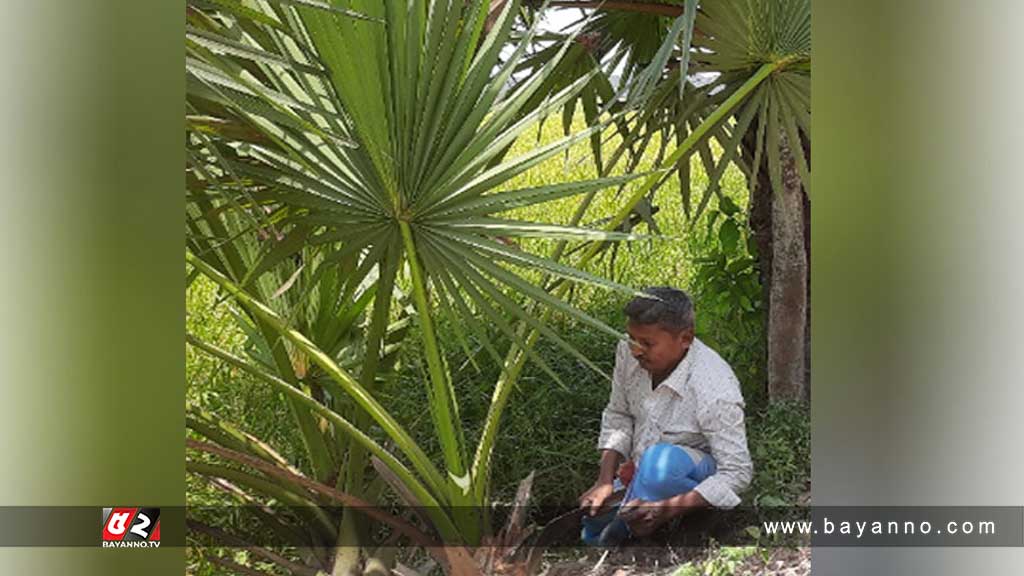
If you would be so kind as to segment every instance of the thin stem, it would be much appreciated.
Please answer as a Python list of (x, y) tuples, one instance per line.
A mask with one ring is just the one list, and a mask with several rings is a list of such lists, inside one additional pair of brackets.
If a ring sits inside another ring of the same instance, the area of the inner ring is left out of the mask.
[[(363, 364), (360, 380), (366, 389), (373, 390), (380, 362), (382, 343), (388, 326), (394, 281), (400, 254), (400, 247), (396, 256), (390, 257), (386, 253), (380, 263), (380, 275), (369, 329), (367, 333)], [(349, 440), (347, 469), (343, 473), (339, 473), (338, 488), (344, 487), (345, 491), (356, 496), (362, 496), (364, 491), (364, 474), (368, 461), (366, 450), (357, 438), (353, 437)], [(355, 514), (350, 508), (346, 508), (343, 513), (339, 531), (339, 545), (353, 541), (353, 536), (361, 542), (368, 530), (361, 530)], [(341, 546), (336, 555), (334, 573), (339, 574), (347, 573), (347, 569), (356, 565), (358, 561), (359, 548), (350, 546)], [(353, 418), (355, 427), (363, 431), (369, 423), (371, 417), (357, 407)]]
[(431, 383), (429, 403), (449, 475), (449, 493), (453, 507), (452, 514), (467, 542), (476, 543), (480, 535), (480, 518), (475, 511), (471, 477), (465, 467), (466, 456), (465, 443), (458, 411), (458, 405), (435, 332), (432, 310), (429, 304), (426, 281), (418, 255), (411, 228), (407, 221), (399, 221), (400, 227), (408, 257), (413, 290), (413, 298), (421, 330)]
[(431, 406), (447, 468), (450, 474), (459, 477), (465, 476), (464, 457), (464, 445), (458, 424), (458, 410), (444, 364), (433, 323), (432, 311), (429, 305), (426, 284), (409, 224), (403, 220), (400, 225), (410, 267), (414, 301), (423, 338), (424, 347), (431, 383)]

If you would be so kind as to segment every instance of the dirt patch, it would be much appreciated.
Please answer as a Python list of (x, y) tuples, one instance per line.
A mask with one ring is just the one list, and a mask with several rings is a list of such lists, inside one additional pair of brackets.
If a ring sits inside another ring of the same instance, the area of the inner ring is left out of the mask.
[[(545, 554), (540, 571), (541, 576), (671, 576), (687, 563), (691, 563), (697, 569), (692, 573), (703, 574), (706, 564), (714, 563), (720, 553), (719, 549), (677, 548), (659, 549), (626, 549), (573, 551), (565, 550)], [(778, 548), (756, 552), (735, 566), (733, 573), (737, 576), (753, 575), (764, 576), (810, 576), (810, 547), (792, 549)]]
[(807, 547), (792, 549), (775, 549), (767, 559), (756, 554), (745, 561), (735, 572), (736, 576), (747, 575), (770, 576), (809, 576), (811, 572), (811, 549)]

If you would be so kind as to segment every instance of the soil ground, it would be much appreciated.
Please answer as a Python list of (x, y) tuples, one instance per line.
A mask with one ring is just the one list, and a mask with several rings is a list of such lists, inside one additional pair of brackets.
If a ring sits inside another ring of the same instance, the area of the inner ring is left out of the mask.
[[(714, 549), (700, 549), (692, 548), (674, 549), (668, 548), (659, 552), (650, 550), (591, 550), (575, 555), (566, 551), (547, 554), (542, 565), (541, 576), (669, 576), (679, 570), (682, 565), (691, 562), (700, 567), (719, 552)], [(755, 575), (774, 576), (808, 576), (811, 572), (811, 551), (809, 547), (790, 549), (784, 548), (770, 549), (765, 556), (755, 553), (737, 565), (732, 573), (737, 576)], [(703, 570), (699, 569), (694, 573), (703, 574)]]

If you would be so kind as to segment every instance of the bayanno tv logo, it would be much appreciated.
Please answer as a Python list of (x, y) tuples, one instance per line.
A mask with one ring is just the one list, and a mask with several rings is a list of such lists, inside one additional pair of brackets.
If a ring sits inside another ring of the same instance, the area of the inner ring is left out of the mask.
[(101, 545), (105, 548), (158, 548), (160, 544), (160, 537), (159, 508), (134, 507), (115, 507), (111, 508), (103, 508), (102, 533)]

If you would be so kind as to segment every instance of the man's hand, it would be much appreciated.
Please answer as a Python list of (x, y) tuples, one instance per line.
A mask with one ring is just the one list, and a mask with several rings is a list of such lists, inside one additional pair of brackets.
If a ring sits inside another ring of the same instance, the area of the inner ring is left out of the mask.
[(613, 486), (611, 482), (605, 482), (598, 481), (590, 489), (580, 496), (579, 500), (581, 508), (589, 508), (589, 515), (594, 516), (604, 502), (613, 492)]
[(634, 536), (643, 537), (652, 533), (660, 526), (671, 519), (674, 515), (670, 500), (648, 501), (635, 499), (624, 504), (620, 511), (619, 517), (625, 521)]
[(707, 502), (697, 491), (691, 491), (658, 501), (646, 501), (638, 499), (634, 499), (624, 504), (620, 510), (619, 516), (625, 521), (634, 535), (640, 537), (646, 536), (652, 533), (660, 526), (675, 517), (683, 515), (690, 511), (708, 506)]

